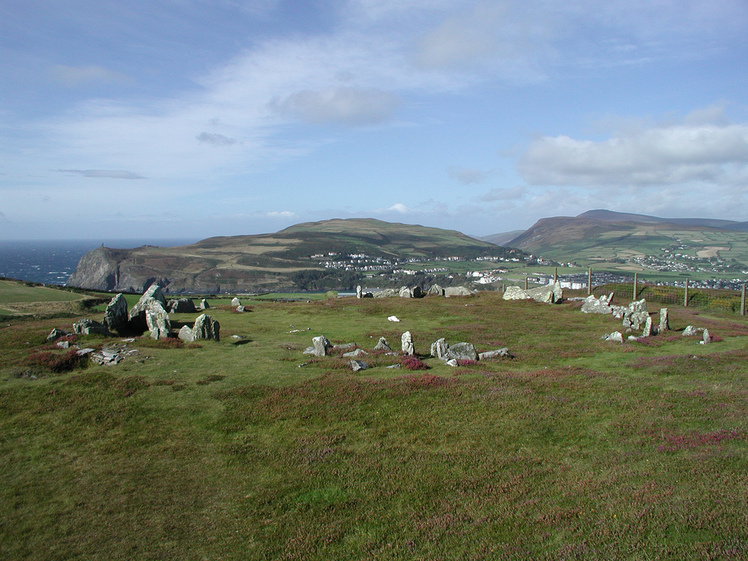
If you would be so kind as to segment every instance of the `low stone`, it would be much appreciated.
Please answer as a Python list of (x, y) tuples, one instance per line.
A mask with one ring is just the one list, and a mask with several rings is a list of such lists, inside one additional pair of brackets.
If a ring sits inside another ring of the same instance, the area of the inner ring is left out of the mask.
[(483, 361), (488, 359), (509, 357), (510, 355), (508, 347), (503, 348), (479, 353), (479, 360)]
[(64, 341), (57, 341), (56, 344), (57, 347), (63, 349), (68, 349), (70, 346), (70, 342), (66, 340)]
[(104, 324), (90, 319), (84, 318), (73, 324), (74, 333), (81, 335), (99, 334), (106, 335), (110, 335), (110, 333)]
[(382, 337), (380, 337), (377, 344), (374, 348), (375, 351), (379, 351), (392, 352), (392, 350), (386, 338)]
[(449, 366), (455, 367), (459, 366), (459, 365), (456, 359), (450, 359), (446, 361), (445, 360), (445, 364)]
[(623, 337), (623, 336), (620, 332), (614, 331), (614, 332), (604, 335), (601, 339), (608, 341), (623, 343), (624, 342)]
[(478, 359), (478, 354), (475, 347), (472, 343), (462, 342), (449, 346), (445, 355), (447, 360), (451, 359), (477, 361)]
[(445, 297), (466, 296), (471, 296), (475, 293), (473, 291), (463, 286), (459, 286), (455, 287), (449, 287), (445, 288), (444, 293)]
[(197, 310), (194, 303), (191, 299), (185, 298), (180, 299), (175, 299), (169, 300), (167, 304), (167, 308), (170, 313), (195, 313)]
[(366, 356), (370, 353), (368, 353), (363, 349), (356, 349), (356, 350), (344, 353), (342, 356), (345, 357), (349, 357), (354, 358), (364, 356)]
[(388, 288), (377, 292), (373, 293), (373, 297), (378, 298), (394, 297), (399, 295), (399, 290)]
[(340, 351), (346, 351), (353, 350), (357, 347), (356, 343), (350, 342), (352, 343), (348, 343), (340, 345), (334, 345), (331, 350)]
[(531, 298), (526, 291), (521, 288), (517, 286), (510, 286), (505, 289), (503, 296), (502, 295), (503, 300), (511, 301), (514, 300), (523, 300)]
[(123, 294), (119, 293), (111, 299), (105, 310), (103, 324), (111, 331), (121, 333), (127, 330), (129, 319), (127, 302)]
[(349, 363), (353, 372), (356, 372), (370, 368), (368, 364), (362, 361), (354, 360), (353, 360)]
[(235, 308), (241, 306), (241, 301), (236, 297), (234, 297), (231, 302), (231, 306)]
[(49, 342), (53, 342), (62, 337), (63, 337), (70, 334), (69, 333), (63, 330), (56, 328), (54, 328), (47, 337), (47, 341)]
[(698, 334), (698, 329), (692, 325), (688, 325), (682, 332), (682, 336), (693, 336)]
[(408, 355), (415, 355), (415, 350), (413, 340), (410, 331), (407, 331), (402, 334), (401, 338), (401, 342), (402, 352)]
[(400, 319), (393, 315), (388, 317), (387, 320), (393, 322), (400, 322)]
[(196, 318), (194, 326), (192, 330), (194, 340), (213, 340), (220, 341), (220, 323), (212, 318), (212, 317), (205, 314), (202, 314)]
[(582, 305), (581, 310), (584, 313), (610, 314), (614, 311), (610, 304), (613, 296), (612, 292), (608, 297), (602, 296), (598, 298), (593, 295), (588, 296)]
[(314, 355), (320, 357), (326, 356), (332, 346), (328, 339), (325, 336), (321, 335), (313, 338), (312, 339), (314, 350)]

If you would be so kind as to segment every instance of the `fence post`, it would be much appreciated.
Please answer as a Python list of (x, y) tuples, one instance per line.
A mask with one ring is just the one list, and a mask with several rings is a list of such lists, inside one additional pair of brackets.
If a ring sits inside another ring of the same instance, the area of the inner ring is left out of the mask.
[(588, 270), (588, 295), (591, 295), (592, 293), (592, 270), (590, 267)]
[(689, 295), (689, 280), (687, 277), (685, 281), (684, 302), (684, 307), (688, 307)]
[(529, 287), (528, 280), (529, 277), (527, 275), (525, 278), (525, 290), (528, 290)]
[(637, 297), (637, 291), (638, 277), (638, 273), (635, 273), (634, 276), (633, 292), (633, 296), (632, 301), (636, 301)]
[(554, 272), (554, 285), (558, 280), (558, 267), (555, 267)]
[(741, 315), (745, 316), (746, 314), (746, 283), (743, 283), (742, 287), (741, 296)]

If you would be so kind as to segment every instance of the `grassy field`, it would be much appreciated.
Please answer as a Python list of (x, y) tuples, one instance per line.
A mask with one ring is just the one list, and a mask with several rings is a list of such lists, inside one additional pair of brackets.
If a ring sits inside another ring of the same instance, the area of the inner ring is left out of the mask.
[[(613, 317), (582, 314), (574, 301), (558, 305), (503, 301), (495, 292), (474, 297), (358, 300), (353, 298), (290, 302), (251, 301), (245, 314), (232, 312), (228, 300), (211, 300), (210, 314), (221, 322), (221, 341), (186, 345), (140, 338), (132, 342), (95, 336), (78, 339), (79, 346), (138, 349), (119, 365), (78, 367), (61, 373), (43, 369), (38, 353), (65, 353), (49, 349), (44, 338), (54, 326), (69, 330), (71, 321), (56, 319), (3, 323), (0, 329), (0, 471), (0, 558), (17, 560), (210, 559), (234, 560), (473, 559), (744, 559), (748, 557), (748, 329), (745, 318), (671, 306), (671, 331), (636, 343), (614, 344), (599, 337), (622, 327)], [(441, 336), (451, 343), (470, 341), (481, 351), (508, 346), (513, 357), (450, 367), (428, 356), (429, 345)], [(375, 367), (354, 374), (340, 356), (314, 358), (302, 352), (321, 333), (337, 344), (353, 342), (371, 353), (362, 359)], [(410, 330), (427, 370), (392, 369), (402, 358), (371, 352), (381, 335), (397, 350), (403, 331)], [(708, 328), (715, 341), (707, 346), (679, 333), (687, 324)], [(195, 320), (193, 314), (173, 317), (174, 327)]]
[(0, 318), (22, 314), (33, 314), (41, 310), (54, 311), (73, 311), (77, 306), (69, 304), (79, 302), (85, 297), (81, 294), (13, 280), (6, 280), (0, 279)]

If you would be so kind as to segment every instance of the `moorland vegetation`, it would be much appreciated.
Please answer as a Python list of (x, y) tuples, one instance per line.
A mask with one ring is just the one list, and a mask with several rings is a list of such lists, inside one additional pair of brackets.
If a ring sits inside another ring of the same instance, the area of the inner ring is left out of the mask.
[[(611, 316), (582, 314), (574, 300), (555, 305), (502, 300), (499, 292), (483, 292), (471, 297), (407, 299), (306, 298), (284, 302), (243, 298), (247, 311), (236, 314), (228, 300), (212, 299), (210, 312), (221, 324), (221, 340), (186, 344), (176, 339), (71, 336), (66, 341), (74, 347), (130, 349), (126, 359), (111, 367), (63, 359), (72, 353), (45, 340), (53, 327), (68, 329), (81, 310), (5, 318), (0, 327), (0, 470), (0, 542), (4, 559), (303, 559), (739, 559), (748, 557), (748, 372), (748, 326), (742, 315), (670, 305), (671, 331), (624, 345), (599, 339), (619, 326)], [(450, 343), (470, 341), (480, 350), (508, 347), (512, 356), (451, 367), (428, 355), (430, 344), (443, 336)], [(313, 336), (322, 334), (338, 345), (352, 343), (367, 351), (370, 368), (354, 373), (338, 351), (322, 358), (302, 354)], [(371, 350), (381, 336), (395, 348), (405, 329), (413, 333), (417, 361)], [(687, 324), (707, 328), (714, 339), (709, 345), (681, 334)], [(173, 314), (172, 325), (191, 324), (196, 314)], [(25, 299), (49, 300), (51, 295), (24, 288)], [(103, 306), (86, 311), (87, 316), (101, 320)], [(0, 308), (11, 302), (5, 290), (0, 290)], [(38, 357), (62, 356), (58, 364)]]

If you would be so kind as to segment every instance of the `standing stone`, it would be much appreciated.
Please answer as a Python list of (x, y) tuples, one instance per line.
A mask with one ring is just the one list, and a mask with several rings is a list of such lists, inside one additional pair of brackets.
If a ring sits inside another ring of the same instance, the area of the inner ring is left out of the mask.
[(180, 330), (178, 334), (178, 338), (183, 341), (188, 342), (193, 342), (194, 338), (192, 330), (189, 326), (185, 325)]
[(362, 297), (362, 287), (359, 285), (357, 285), (356, 290), (356, 295), (358, 299), (361, 299)]
[(414, 355), (415, 353), (414, 345), (412, 337), (410, 331), (406, 331), (406, 332), (402, 334), (401, 339), (402, 352), (408, 355)]
[(711, 341), (711, 336), (708, 330), (709, 329), (704, 328), (703, 331), (701, 344), (709, 344)]
[(241, 301), (237, 298), (239, 297), (234, 297), (231, 302), (231, 306), (234, 308), (241, 306)]
[(160, 286), (156, 284), (152, 284), (141, 297), (138, 302), (130, 311), (128, 315), (131, 321), (139, 316), (144, 317), (144, 314), (150, 300), (157, 300), (165, 309), (167, 304)]
[(444, 296), (445, 294), (444, 288), (437, 284), (433, 284), (429, 289), (427, 293), (430, 295)]
[(205, 310), (209, 308), (210, 308), (210, 306), (206, 299), (202, 299), (198, 307), (201, 310)]
[(399, 292), (399, 296), (402, 298), (412, 298), (413, 294), (412, 289), (406, 286), (404, 286), (400, 288)]
[(145, 310), (145, 317), (147, 326), (150, 332), (150, 336), (154, 339), (168, 338), (171, 331), (171, 326), (168, 313), (159, 300), (152, 299), (148, 304)]
[(682, 332), (682, 336), (692, 336), (698, 334), (698, 329), (692, 325), (688, 325)]
[(332, 346), (328, 339), (325, 336), (321, 335), (312, 339), (314, 350), (314, 355), (320, 357), (326, 356), (328, 352), (332, 347)]
[(661, 334), (666, 331), (670, 330), (669, 321), (669, 315), (668, 308), (660, 308), (659, 325), (659, 333)]
[(643, 337), (649, 337), (653, 335), (653, 323), (652, 319), (649, 315), (646, 319), (644, 328), (642, 334)]
[(129, 319), (127, 302), (123, 294), (119, 293), (110, 301), (105, 310), (103, 323), (105, 324), (110, 331), (121, 332), (126, 330)]
[(379, 351), (392, 352), (392, 350), (386, 338), (382, 337), (380, 337), (377, 344), (374, 348), (375, 351)]
[(209, 340), (220, 340), (220, 324), (210, 316), (203, 314), (197, 317), (192, 331), (194, 340), (198, 340), (202, 339)]
[(49, 342), (53, 342), (62, 337), (63, 337), (70, 334), (69, 333), (65, 331), (58, 328), (53, 328), (53, 329), (47, 337), (47, 341)]
[(446, 360), (445, 358), (449, 350), (449, 346), (446, 342), (446, 338), (440, 338), (431, 345), (430, 352), (431, 356), (436, 357), (440, 359)]

